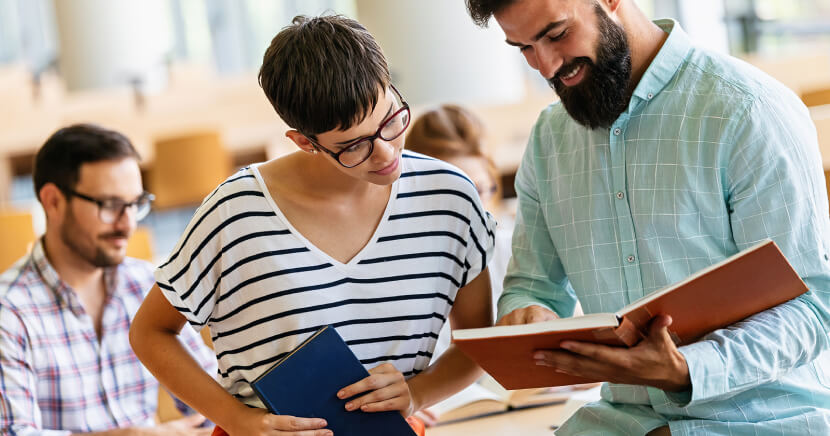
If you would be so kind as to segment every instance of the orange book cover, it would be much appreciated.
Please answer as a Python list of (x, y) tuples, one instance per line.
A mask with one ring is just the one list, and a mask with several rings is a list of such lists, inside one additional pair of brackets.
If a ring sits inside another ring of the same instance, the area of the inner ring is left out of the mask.
[(563, 340), (585, 341), (623, 347), (635, 345), (644, 335), (651, 319), (660, 314), (672, 315), (673, 322), (669, 330), (678, 345), (688, 344), (714, 330), (726, 327), (752, 315), (788, 301), (809, 290), (772, 240), (766, 240), (698, 272), (683, 281), (656, 291), (626, 306), (616, 313), (599, 313), (532, 324), (459, 330), (453, 331), (453, 342), (464, 352), (507, 389), (520, 389), (549, 386), (558, 386), (601, 381), (582, 378), (554, 372), (551, 368), (536, 366), (532, 357), (533, 351), (541, 349), (556, 349)]

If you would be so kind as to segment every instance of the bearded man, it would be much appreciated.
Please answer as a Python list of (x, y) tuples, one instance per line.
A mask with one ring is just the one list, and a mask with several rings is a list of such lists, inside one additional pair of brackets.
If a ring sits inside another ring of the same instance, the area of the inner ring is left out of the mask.
[[(46, 215), (46, 233), (34, 245), (30, 252), (0, 276), (0, 435), (60, 435), (93, 433), (97, 435), (209, 435), (212, 427), (203, 428), (204, 417), (194, 415), (162, 424), (155, 423), (159, 384), (137, 359), (129, 345), (128, 334), (131, 321), (146, 294), (154, 284), (153, 265), (125, 257), (127, 241), (138, 221), (148, 214), (153, 196), (143, 190), (137, 153), (128, 139), (121, 134), (92, 125), (73, 125), (59, 130), (50, 137), (37, 153), (34, 171), (35, 190)], [(188, 349), (207, 371), (216, 372), (215, 359), (198, 335), (188, 327), (185, 336)]]
[(586, 313), (611, 312), (767, 238), (774, 240), (810, 289), (804, 295), (678, 348), (671, 339), (669, 316), (656, 316), (642, 342), (629, 350), (565, 341), (562, 349), (534, 351), (536, 363), (556, 371), (608, 381), (602, 388), (602, 400), (583, 407), (556, 432), (561, 435), (714, 434), (719, 435), (830, 434), (830, 220), (815, 128), (805, 107), (791, 91), (758, 70), (738, 60), (696, 47), (674, 20), (649, 21), (632, 0), (466, 0), (472, 18), (483, 27), (493, 16), (511, 45), (519, 48), (529, 65), (539, 71), (561, 98), (542, 112), (535, 126), (515, 181), (519, 202), (512, 256), (499, 305), (500, 324), (521, 324), (571, 316), (577, 299)]

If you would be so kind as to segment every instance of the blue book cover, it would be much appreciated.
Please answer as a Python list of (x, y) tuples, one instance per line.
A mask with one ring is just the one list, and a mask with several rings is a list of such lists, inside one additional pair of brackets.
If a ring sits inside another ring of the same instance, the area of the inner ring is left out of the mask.
[(318, 330), (291, 352), (251, 383), (254, 391), (272, 413), (311, 418), (324, 418), (335, 436), (376, 436), (414, 436), (414, 432), (399, 412), (395, 411), (369, 413), (360, 411), (347, 411), (344, 406), (349, 399), (339, 399), (336, 395), (339, 390), (368, 376), (368, 372), (333, 327), (325, 326)]

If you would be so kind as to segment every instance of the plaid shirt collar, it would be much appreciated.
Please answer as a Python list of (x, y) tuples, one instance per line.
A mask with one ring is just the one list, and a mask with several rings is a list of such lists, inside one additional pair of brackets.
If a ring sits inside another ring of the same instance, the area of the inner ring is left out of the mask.
[[(58, 273), (51, 264), (46, 254), (44, 246), (44, 239), (40, 238), (35, 243), (30, 253), (29, 262), (39, 275), (44, 284), (53, 294), (56, 300), (56, 305), (68, 308), (77, 316), (85, 312), (74, 290), (65, 282), (60, 277)], [(112, 297), (112, 292), (118, 289), (118, 278), (121, 264), (116, 266), (104, 268), (104, 273), (105, 287), (107, 294), (107, 299)]]

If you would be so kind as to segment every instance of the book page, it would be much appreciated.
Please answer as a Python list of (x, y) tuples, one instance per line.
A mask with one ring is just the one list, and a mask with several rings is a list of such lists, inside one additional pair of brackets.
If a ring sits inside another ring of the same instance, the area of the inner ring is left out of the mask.
[(575, 395), (580, 396), (586, 391), (595, 388), (602, 383), (595, 383), (565, 386), (533, 388), (513, 390), (508, 390), (503, 387), (491, 375), (485, 375), (478, 383), (502, 397), (511, 409), (518, 409), (565, 402)]
[(618, 327), (618, 320), (616, 314), (606, 313), (599, 313), (567, 318), (556, 319), (543, 322), (528, 324), (454, 330), (452, 333), (454, 339), (471, 339), (493, 337), (519, 336), (539, 333), (574, 330), (579, 329), (590, 329), (604, 327)]
[(442, 401), (426, 409), (437, 417), (438, 422), (442, 423), (505, 411), (508, 407), (504, 396), (485, 387), (478, 383), (474, 383), (465, 389)]

